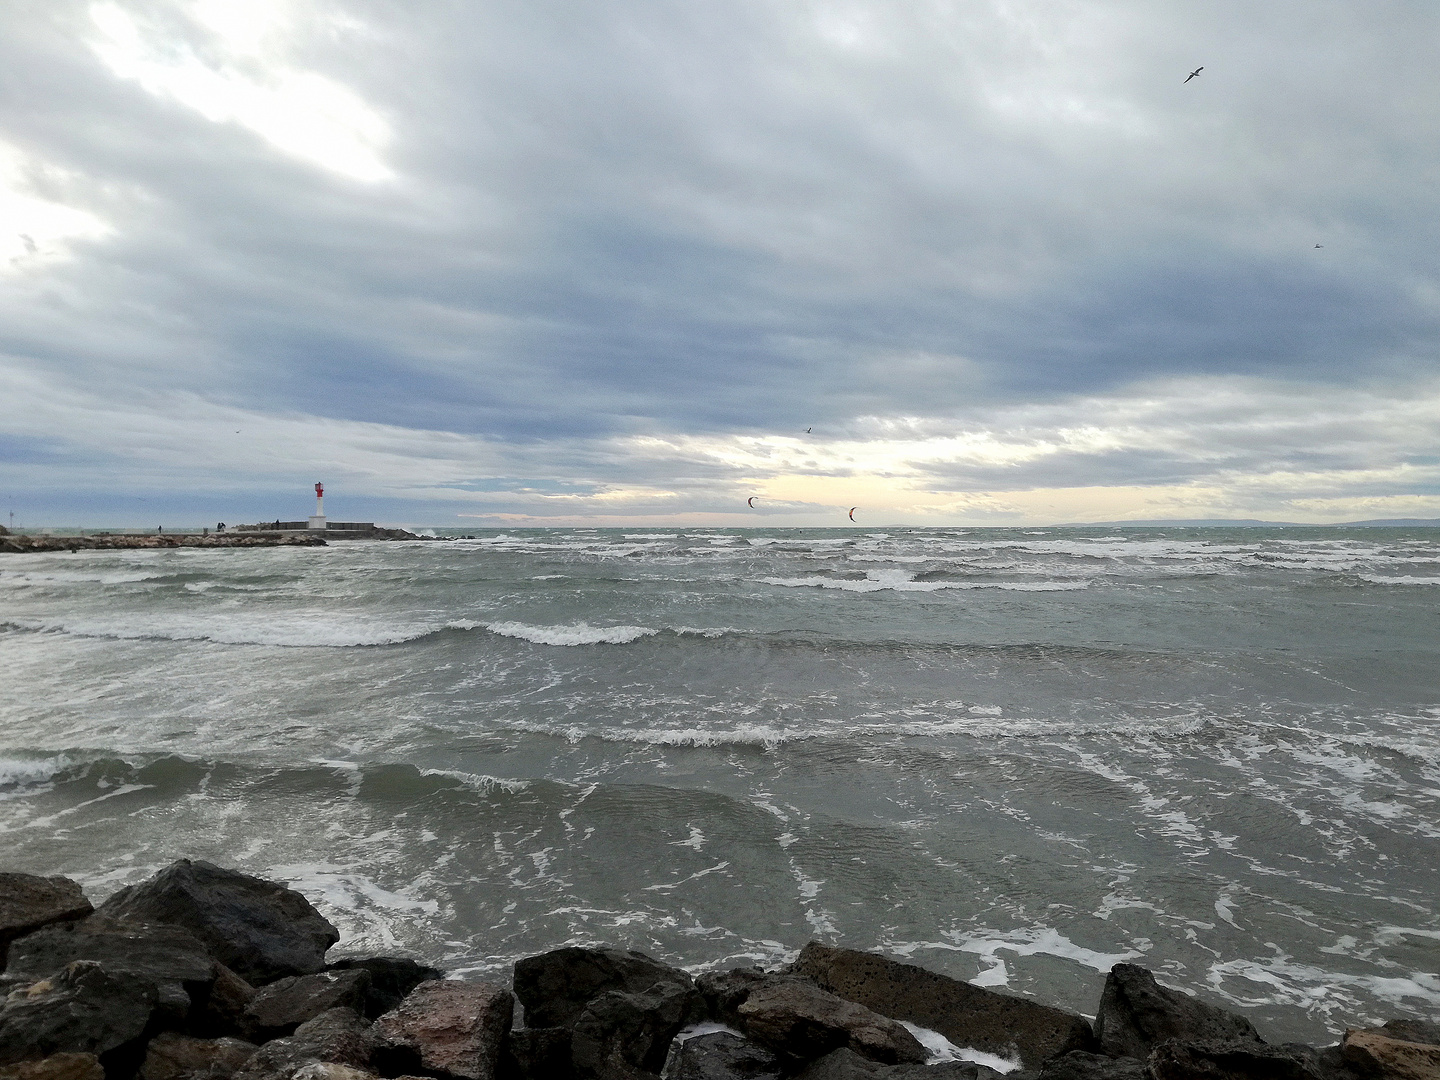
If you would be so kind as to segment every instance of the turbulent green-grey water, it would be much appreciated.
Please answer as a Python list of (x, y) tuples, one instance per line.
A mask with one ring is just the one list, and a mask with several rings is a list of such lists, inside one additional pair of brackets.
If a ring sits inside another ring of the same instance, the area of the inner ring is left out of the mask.
[(0, 568), (0, 853), (5, 867), (78, 878), (96, 899), (180, 856), (196, 856), (295, 882), (345, 931), (340, 951), (403, 950), (456, 969), (498, 973), (517, 957), (570, 942), (617, 942), (690, 967), (784, 960), (810, 938), (884, 951), (974, 981), (1091, 1013), (1110, 965), (1131, 958), (1217, 1003), (1244, 1010), (1270, 1039), (1310, 1039), (1382, 1016), (1434, 1016), (1440, 995), (1440, 529), (897, 530), (514, 531), (443, 543), (345, 543), (321, 549), (188, 550), (5, 556)]

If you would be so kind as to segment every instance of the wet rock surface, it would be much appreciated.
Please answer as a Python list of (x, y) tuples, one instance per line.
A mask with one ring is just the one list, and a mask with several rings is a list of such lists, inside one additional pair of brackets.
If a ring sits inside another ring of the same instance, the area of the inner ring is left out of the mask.
[(517, 961), (514, 971), (514, 993), (525, 1009), (526, 1025), (536, 1027), (573, 1026), (590, 1002), (607, 991), (640, 993), (661, 982), (693, 988), (689, 974), (663, 964), (642, 953), (609, 948), (576, 948), (557, 950)]
[(703, 1014), (703, 999), (688, 981), (661, 980), (639, 993), (610, 990), (590, 1001), (575, 1023), (571, 1041), (572, 1065), (576, 1076), (584, 1080), (625, 1075), (632, 1070), (657, 1074), (663, 1066), (673, 1039), (686, 1026)]
[(422, 982), (443, 979), (443, 971), (403, 957), (348, 958), (331, 963), (328, 971), (350, 971), (363, 970), (369, 974), (370, 984), (366, 992), (363, 1013), (372, 1020), (397, 1007), (410, 992)]
[(782, 1064), (777, 1056), (750, 1040), (729, 1032), (713, 1032), (708, 1034), (694, 1036), (674, 1045), (664, 1067), (665, 1080), (781, 1080)]
[(196, 936), (179, 926), (119, 921), (99, 914), (76, 921), (49, 926), (11, 942), (7, 978), (41, 979), (75, 961), (96, 961), (113, 973), (124, 972), (143, 978), (155, 987), (159, 1003), (169, 1024), (179, 1025), (187, 1021), (193, 1002), (205, 1000), (215, 979), (215, 963)]
[(1103, 1051), (1112, 1056), (1146, 1058), (1157, 1045), (1166, 1041), (1223, 1043), (1233, 1041), (1260, 1043), (1258, 1034), (1248, 1020), (1178, 991), (1160, 986), (1148, 970), (1131, 964), (1117, 964), (1107, 977), (1095, 1023), (1095, 1034)]
[(813, 1060), (842, 1047), (882, 1064), (923, 1063), (928, 1055), (912, 1034), (897, 1021), (799, 980), (765, 985), (753, 991), (737, 1011), (744, 1033), (788, 1060)]
[(55, 974), (9, 994), (0, 1010), (0, 1066), (65, 1053), (89, 1053), (100, 1057), (125, 1048), (147, 1032), (159, 1001), (153, 982), (127, 972), (111, 972), (93, 961), (75, 961)]
[[(1437, 1025), (1413, 1022), (1403, 1025), (1393, 1023), (1378, 1029), (1353, 1029), (1347, 1032), (1341, 1046), (1341, 1058), (1350, 1068), (1364, 1076), (1384, 1078), (1388, 1080), (1440, 1080), (1440, 1047), (1434, 1039)], [(1409, 1039), (1398, 1037), (1402, 1035), (1421, 1036)]]
[(1152, 1080), (1150, 1071), (1145, 1063), (1133, 1058), (1117, 1058), (1085, 1051), (1073, 1051), (1046, 1062), (1039, 1071), (1038, 1080)]
[(202, 861), (179, 860), (146, 882), (120, 890), (102, 905), (99, 913), (120, 919), (180, 925), (194, 934), (217, 959), (256, 987), (282, 977), (315, 973), (324, 968), (324, 953), (339, 939), (339, 932), (299, 893), (278, 884)]
[(243, 1011), (242, 1026), (262, 1040), (281, 1037), (293, 1033), (298, 1026), (333, 1008), (348, 1008), (363, 1014), (370, 983), (370, 973), (363, 968), (347, 971), (327, 971), (311, 975), (286, 977), (269, 984), (257, 991)]
[(375, 1027), (391, 1044), (414, 1051), (425, 1070), (445, 1076), (469, 1080), (489, 1080), (496, 1075), (501, 1049), (512, 1023), (514, 997), (508, 989), (485, 983), (427, 981), (416, 987), (400, 1006), (376, 1020)]
[(1022, 1061), (1032, 1068), (1052, 1057), (1076, 1050), (1098, 1049), (1089, 1024), (1082, 1017), (1032, 1001), (1001, 994), (876, 954), (831, 947), (813, 941), (804, 948), (789, 972), (809, 980), (825, 990), (895, 1018), (937, 1031), (955, 1044)]
[(93, 907), (76, 882), (64, 877), (42, 877), (21, 873), (0, 873), (0, 972), (6, 969), (9, 942), (53, 923), (82, 919), (92, 913)]
[(232, 1038), (202, 1039), (171, 1032), (163, 1032), (150, 1041), (139, 1074), (141, 1080), (224, 1080), (234, 1074), (259, 1049), (255, 1044)]
[(272, 1077), (288, 1078), (298, 1069), (313, 1062), (333, 1063), (367, 1070), (382, 1044), (370, 1030), (370, 1023), (353, 1010), (337, 1007), (301, 1025), (292, 1036), (273, 1040), (262, 1045), (234, 1075), (245, 1080), (268, 1080)]

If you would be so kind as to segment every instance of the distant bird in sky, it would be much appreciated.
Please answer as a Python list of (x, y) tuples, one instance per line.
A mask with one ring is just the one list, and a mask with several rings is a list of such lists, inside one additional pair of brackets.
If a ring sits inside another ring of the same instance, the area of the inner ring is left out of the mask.
[(812, 429), (811, 427), (807, 427), (806, 432), (807, 434), (811, 433)]
[(1317, 249), (1319, 249), (1323, 247), (1323, 245), (1318, 243), (1317, 244), (1313, 246)]
[(1202, 65), (1190, 73), (1184, 83), (1188, 83), (1192, 79), (1198, 77), (1204, 69)]

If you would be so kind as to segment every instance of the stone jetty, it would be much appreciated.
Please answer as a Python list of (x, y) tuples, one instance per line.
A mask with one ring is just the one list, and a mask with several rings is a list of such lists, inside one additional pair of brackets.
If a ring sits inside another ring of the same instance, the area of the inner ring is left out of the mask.
[(1346, 1032), (1343, 1042), (1326, 1047), (1267, 1043), (1246, 1019), (1162, 985), (1142, 966), (1119, 964), (1108, 975), (1093, 1021), (1033, 1000), (984, 989), (888, 957), (810, 942), (789, 966), (774, 971), (745, 967), (693, 976), (638, 952), (602, 946), (564, 948), (519, 960), (508, 982), (458, 980), (407, 957), (326, 958), (340, 934), (303, 896), (283, 885), (200, 861), (181, 860), (94, 907), (73, 880), (0, 873), (0, 1080), (635, 1080), (990, 1080), (1437, 1080), (1440, 1076), (1440, 1024), (1406, 1020)]

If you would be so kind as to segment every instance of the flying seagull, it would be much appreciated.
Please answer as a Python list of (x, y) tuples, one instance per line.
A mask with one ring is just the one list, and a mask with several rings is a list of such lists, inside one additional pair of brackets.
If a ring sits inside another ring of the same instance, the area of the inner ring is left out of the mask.
[(1324, 248), (1322, 244), (1317, 243), (1315, 246), (1316, 249)]
[(806, 432), (807, 434), (811, 433), (812, 429), (811, 427), (807, 427)]
[(1184, 83), (1188, 83), (1192, 79), (1199, 76), (1204, 69), (1202, 65), (1190, 73)]

